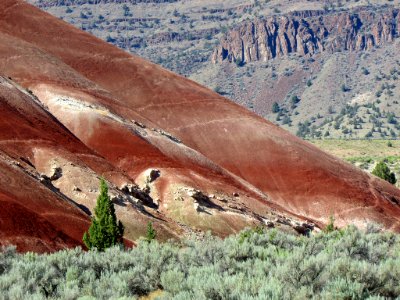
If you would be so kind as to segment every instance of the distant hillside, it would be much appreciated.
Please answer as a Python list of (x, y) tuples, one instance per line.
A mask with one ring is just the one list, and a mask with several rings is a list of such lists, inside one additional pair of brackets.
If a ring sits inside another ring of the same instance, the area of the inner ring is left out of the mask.
[(203, 84), (303, 138), (398, 138), (400, 133), (400, 126), (397, 121), (400, 113), (397, 103), (400, 92), (396, 86), (398, 67), (397, 55), (399, 26), (399, 1), (368, 1), (364, 0), (344, 1), (288, 1), (253, 1), (245, 0), (215, 1), (199, 1), (73, 0), (54, 1), (46, 0), (29, 0), (34, 4), (71, 23), (105, 40)]
[(399, 91), (397, 85), (400, 62), (396, 56), (399, 43), (400, 19), (399, 10), (389, 7), (374, 9), (370, 7), (362, 7), (350, 11), (338, 12), (310, 11), (296, 12), (284, 17), (259, 18), (254, 21), (244, 22), (227, 33), (215, 49), (212, 58), (212, 62), (219, 65), (217, 75), (208, 79), (207, 83), (218, 82), (218, 91), (225, 93), (234, 98), (239, 95), (240, 102), (302, 137), (323, 138), (398, 138), (400, 126), (398, 122), (399, 111), (398, 100)]
[(397, 87), (398, 69), (397, 52), (399, 25), (399, 0), (391, 1), (248, 1), (244, 0), (218, 1), (172, 1), (98, 0), (66, 0), (62, 1), (30, 0), (31, 2), (78, 27), (90, 32), (119, 47), (140, 55), (203, 84), (303, 138), (397, 138), (400, 132), (397, 120), (400, 114), (397, 102), (400, 91)]

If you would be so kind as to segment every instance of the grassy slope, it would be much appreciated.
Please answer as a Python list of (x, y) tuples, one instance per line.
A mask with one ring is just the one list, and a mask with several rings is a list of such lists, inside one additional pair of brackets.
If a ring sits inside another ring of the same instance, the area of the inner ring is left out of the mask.
[(348, 160), (355, 157), (366, 158), (383, 159), (389, 156), (400, 156), (400, 140), (395, 140), (391, 141), (394, 147), (388, 147), (388, 140), (345, 140), (328, 139), (324, 140), (310, 140), (310, 142), (325, 151), (340, 158)]
[[(389, 142), (393, 145), (390, 147), (387, 140), (344, 140), (328, 139), (324, 140), (311, 140), (309, 141), (321, 149), (335, 156), (345, 160), (371, 173), (377, 162), (384, 160), (386, 162), (392, 171), (394, 171), (398, 180), (400, 179), (400, 140), (393, 140)], [(395, 185), (400, 186), (399, 182)]]

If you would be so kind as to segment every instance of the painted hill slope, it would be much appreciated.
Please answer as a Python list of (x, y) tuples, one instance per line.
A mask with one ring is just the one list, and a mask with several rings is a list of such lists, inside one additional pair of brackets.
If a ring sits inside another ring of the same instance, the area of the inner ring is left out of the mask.
[[(168, 199), (169, 196), (157, 195), (157, 190), (161, 192), (170, 185), (170, 181), (183, 187), (173, 190), (189, 193), (202, 204), (217, 211), (208, 219), (209, 224), (200, 218), (189, 221), (189, 225), (197, 224), (202, 230), (213, 229), (216, 234), (226, 235), (261, 221), (259, 217), (245, 211), (233, 212), (213, 203), (205, 196), (193, 188), (220, 190), (230, 196), (235, 192), (255, 194), (244, 188), (242, 184), (215, 170), (218, 166), (208, 169), (206, 179), (204, 167), (189, 162), (185, 165), (167, 157), (136, 133), (134, 128), (108, 119), (112, 115), (107, 115), (102, 118), (104, 111), (94, 112), (87, 108), (82, 112), (86, 117), (79, 120), (79, 113), (74, 120), (81, 124), (85, 122), (94, 123), (93, 132), (98, 133), (93, 140), (107, 140), (106, 147), (102, 148), (103, 143), (94, 143), (100, 151), (111, 154), (108, 161), (102, 156), (88, 148), (51, 115), (35, 97), (8, 79), (1, 77), (1, 111), (2, 115), (1, 130), (2, 178), (2, 196), (3, 206), (2, 223), (0, 229), (2, 236), (1, 244), (16, 244), (20, 250), (51, 251), (70, 246), (80, 245), (83, 232), (88, 226), (88, 215), (93, 209), (98, 191), (97, 186), (100, 177), (105, 177), (111, 186), (110, 191), (117, 208), (117, 214), (126, 226), (126, 237), (133, 240), (144, 234), (147, 222), (152, 221), (157, 228), (160, 238), (179, 238), (188, 230), (185, 226), (159, 210), (159, 200), (156, 196)], [(137, 179), (137, 183), (146, 185), (139, 188), (132, 179), (136, 169), (143, 169), (144, 154), (149, 163), (157, 166), (162, 175), (160, 179), (145, 170)], [(189, 217), (198, 213), (190, 206), (186, 211)], [(146, 133), (142, 127), (143, 135), (154, 135), (153, 139), (163, 139), (155, 133)], [(147, 176), (157, 181), (157, 188), (149, 182)], [(135, 167), (127, 172), (122, 170), (129, 164)], [(182, 207), (175, 207), (174, 211), (181, 211)], [(63, 115), (68, 116), (68, 108)], [(122, 155), (127, 159), (120, 161)], [(73, 216), (77, 214), (81, 219)]]
[[(90, 222), (88, 216), (74, 203), (55, 189), (50, 180), (44, 180), (35, 169), (35, 165), (41, 164), (37, 159), (41, 152), (57, 152), (58, 156), (67, 155), (72, 156), (89, 154), (90, 150), (82, 144), (60, 124), (42, 110), (38, 104), (33, 102), (30, 95), (25, 94), (14, 86), (3, 77), (0, 81), (0, 110), (1, 114), (0, 129), (0, 168), (1, 172), (0, 183), (1, 220), (0, 225), (0, 244), (13, 243), (21, 250), (46, 251), (61, 249), (69, 246), (80, 245), (81, 235)], [(57, 149), (57, 143), (63, 143), (68, 150), (63, 153)]]
[[(128, 238), (135, 239), (143, 233), (144, 224), (149, 220), (159, 220), (156, 225), (165, 237), (178, 237), (185, 233), (191, 233), (209, 229), (220, 235), (225, 235), (252, 224), (274, 222), (283, 223), (281, 214), (297, 220), (285, 222), (295, 226), (304, 219), (320, 225), (326, 223), (330, 215), (334, 215), (339, 225), (354, 223), (361, 225), (373, 221), (393, 230), (400, 230), (400, 191), (390, 185), (338, 160), (202, 86), (116, 48), (53, 17), (22, 1), (6, 0), (0, 3), (0, 72), (32, 91), (51, 113), (91, 151), (106, 162), (119, 178), (107, 178), (115, 187), (115, 202), (120, 203), (119, 214), (129, 223)], [(84, 175), (81, 182), (72, 183), (73, 175), (63, 175), (59, 185), (61, 191), (77, 203), (91, 209), (94, 203), (95, 193), (85, 190)], [(91, 166), (92, 176), (101, 176), (103, 171)], [(131, 199), (134, 204), (127, 207), (124, 199)]]

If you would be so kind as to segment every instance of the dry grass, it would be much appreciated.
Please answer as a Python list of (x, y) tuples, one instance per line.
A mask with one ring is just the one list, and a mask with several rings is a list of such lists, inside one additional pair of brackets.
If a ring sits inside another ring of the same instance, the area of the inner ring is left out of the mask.
[(160, 290), (157, 290), (145, 296), (140, 297), (139, 299), (142, 300), (153, 300), (157, 299), (157, 298), (162, 296), (164, 292), (163, 291), (159, 289)]
[(311, 144), (312, 143), (321, 149), (333, 155), (343, 159), (348, 159), (354, 157), (372, 157), (378, 159), (383, 159), (390, 156), (400, 156), (400, 140), (392, 140), (391, 142), (393, 146), (389, 148), (387, 140), (345, 140), (327, 139), (325, 140), (310, 140)]

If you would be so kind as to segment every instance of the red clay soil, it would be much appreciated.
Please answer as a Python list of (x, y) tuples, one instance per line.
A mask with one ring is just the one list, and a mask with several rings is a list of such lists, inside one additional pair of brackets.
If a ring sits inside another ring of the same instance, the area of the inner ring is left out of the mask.
[[(89, 165), (100, 173), (102, 171), (112, 174), (116, 172), (111, 165), (91, 151), (50, 114), (45, 111), (30, 95), (25, 94), (5, 79), (0, 78), (0, 208), (0, 245), (15, 244), (18, 251), (25, 251), (48, 252), (74, 246), (82, 246), (82, 235), (89, 225), (89, 217), (73, 202), (56, 191), (41, 183), (34, 172), (36, 162), (33, 153), (36, 149), (52, 149), (61, 156), (67, 157), (84, 168)], [(27, 171), (31, 165), (32, 173)]]
[[(93, 152), (70, 132), (38, 103), (33, 96), (15, 86), (12, 81), (0, 77), (0, 148), (0, 175), (0, 194), (1, 198), (0, 223), (0, 245), (15, 244), (19, 251), (47, 252), (80, 245), (83, 233), (88, 227), (89, 218), (69, 199), (39, 182), (38, 174), (33, 174), (42, 161), (35, 158), (35, 150), (46, 149), (48, 153), (65, 158), (82, 168), (89, 167), (99, 175), (112, 174), (109, 178), (112, 182), (115, 175), (125, 176), (123, 170), (127, 169), (127, 174), (135, 174), (152, 165), (179, 174), (184, 181), (191, 183), (204, 182), (205, 180), (196, 180), (198, 173), (192, 179), (192, 174), (196, 174), (195, 169), (200, 170), (204, 176), (208, 175), (208, 185), (231, 193), (240, 189), (234, 186), (239, 184), (228, 177), (211, 170), (204, 170), (194, 164), (187, 164), (194, 169), (189, 169), (173, 159), (168, 158), (145, 140), (135, 135), (125, 127), (109, 119), (86, 114), (79, 122), (87, 131), (86, 121), (92, 124), (91, 130), (96, 134), (89, 136), (88, 145), (97, 149), (97, 153)], [(138, 227), (146, 228), (147, 219), (137, 218)], [(172, 224), (166, 224), (159, 230), (160, 236), (167, 225), (172, 230), (177, 226)], [(126, 239), (125, 244), (130, 247), (134, 244)], [(114, 168), (105, 158), (119, 168)], [(200, 184), (196, 184), (201, 188), (207, 188)]]
[(80, 165), (89, 167), (100, 174), (110, 174), (121, 173), (121, 178), (125, 175), (118, 169), (115, 168), (103, 158), (94, 152), (85, 145), (51, 114), (44, 110), (40, 103), (33, 101), (32, 96), (24, 93), (14, 86), (12, 82), (0, 77), (0, 150), (4, 151), (7, 155), (18, 159), (22, 158), (34, 164), (34, 157), (33, 153), (36, 148), (46, 148), (53, 149), (61, 155), (65, 156)]
[[(169, 157), (142, 137), (135, 134), (134, 130), (124, 125), (104, 117), (87, 113), (79, 114), (72, 112), (71, 117), (67, 117), (65, 111), (62, 112), (55, 112), (56, 116), (63, 120), (64, 124), (87, 145), (119, 169), (122, 170), (132, 178), (136, 177), (143, 171), (149, 168), (164, 169), (168, 169), (168, 172), (180, 177), (177, 181), (188, 184), (195, 184), (198, 188), (206, 190), (211, 186), (215, 189), (225, 190), (229, 195), (240, 190), (246, 193), (255, 194), (235, 180), (222, 169), (207, 162), (198, 157), (194, 159), (187, 158), (188, 154), (173, 142), (167, 144), (164, 140), (162, 149), (166, 152), (171, 152)], [(203, 185), (204, 181), (198, 178), (202, 176), (208, 178), (207, 183)], [(74, 123), (79, 124), (78, 128), (74, 127)]]
[(18, 251), (22, 251), (49, 252), (75, 246), (82, 245), (81, 239), (84, 232), (89, 226), (89, 219), (79, 208), (51, 191), (16, 167), (8, 165), (5, 161), (0, 160), (0, 205), (1, 209), (0, 228), (0, 245), (16, 245)]
[(21, 163), (33, 164), (32, 151), (37, 147), (47, 147), (57, 149), (57, 141), (63, 144), (67, 150), (84, 154), (91, 153), (89, 149), (78, 140), (50, 115), (46, 113), (26, 95), (19, 91), (8, 82), (2, 79), (0, 83), (0, 201), (0, 245), (15, 244), (18, 251), (25, 251), (48, 252), (73, 246), (82, 245), (81, 240), (84, 230), (89, 226), (89, 218), (75, 205), (71, 201), (52, 191), (40, 183), (38, 179), (20, 169)]
[[(138, 120), (151, 127), (161, 128), (179, 138), (187, 146), (197, 151), (221, 167), (237, 175), (267, 195), (270, 200), (295, 214), (309, 218), (317, 222), (326, 222), (330, 215), (334, 215), (340, 225), (351, 223), (361, 224), (367, 221), (377, 222), (389, 229), (400, 231), (400, 191), (382, 180), (376, 179), (346, 163), (342, 162), (213, 92), (189, 80), (165, 70), (158, 66), (118, 49), (39, 10), (21, 0), (2, 0), (0, 4), (0, 72), (39, 94), (46, 85), (64, 89), (67, 95), (73, 90), (90, 95), (92, 100), (128, 120)], [(120, 154), (134, 162), (136, 154), (121, 147), (106, 149), (95, 141), (84, 140), (87, 145), (116, 163)], [(179, 161), (172, 151), (164, 154)]]

